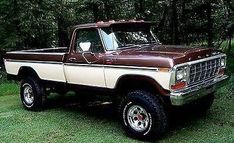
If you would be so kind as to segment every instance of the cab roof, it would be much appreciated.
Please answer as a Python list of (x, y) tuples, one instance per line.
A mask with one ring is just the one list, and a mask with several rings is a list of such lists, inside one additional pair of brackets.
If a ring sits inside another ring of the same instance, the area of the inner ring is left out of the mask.
[(96, 22), (98, 23), (94, 23), (80, 24), (75, 26), (74, 28), (97, 28), (110, 27), (119, 25), (124, 26), (128, 26), (129, 24), (129, 26), (133, 24), (142, 25), (151, 25), (155, 23), (155, 22), (140, 20), (131, 20), (127, 21), (123, 20), (117, 21), (112, 20), (107, 22), (102, 21)]

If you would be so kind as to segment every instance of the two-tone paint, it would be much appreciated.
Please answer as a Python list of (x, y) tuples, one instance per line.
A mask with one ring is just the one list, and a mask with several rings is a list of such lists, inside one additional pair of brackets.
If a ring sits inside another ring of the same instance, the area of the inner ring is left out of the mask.
[(119, 82), (128, 75), (137, 79), (150, 79), (149, 81), (154, 84), (158, 91), (162, 94), (168, 95), (170, 89), (173, 72), (173, 67), (180, 64), (210, 57), (219, 54), (219, 51), (208, 48), (190, 48), (181, 46), (149, 44), (143, 47), (135, 47), (123, 49), (119, 49), (115, 51), (107, 51), (103, 45), (103, 52), (99, 53), (88, 53), (75, 51), (76, 36), (76, 32), (85, 28), (93, 28), (98, 30), (99, 28), (106, 27), (117, 24), (124, 26), (131, 24), (151, 24), (140, 20), (139, 22), (127, 22), (105, 23), (88, 24), (76, 26), (71, 39), (70, 47), (53, 48), (36, 50), (31, 50), (8, 52), (4, 58), (6, 70), (9, 75), (19, 75), (22, 68), (29, 68), (34, 70), (34, 71), (41, 80), (64, 83), (66, 84), (79, 85), (101, 88), (112, 89), (116, 89)]

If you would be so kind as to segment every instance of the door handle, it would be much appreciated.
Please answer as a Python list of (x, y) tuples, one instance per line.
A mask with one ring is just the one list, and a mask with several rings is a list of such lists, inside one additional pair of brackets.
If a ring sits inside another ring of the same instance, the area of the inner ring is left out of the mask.
[(69, 61), (72, 62), (76, 61), (76, 58), (69, 58)]

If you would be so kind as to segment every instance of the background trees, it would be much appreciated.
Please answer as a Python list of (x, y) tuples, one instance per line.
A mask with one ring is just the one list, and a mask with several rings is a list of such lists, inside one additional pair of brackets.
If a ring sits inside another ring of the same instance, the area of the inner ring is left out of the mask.
[(166, 44), (174, 44), (199, 45), (220, 47), (220, 45), (224, 45), (222, 41), (228, 41), (229, 45), (222, 46), (228, 53), (230, 50), (233, 33), (234, 13), (234, 2), (230, 0), (198, 0), (196, 1), (184, 0), (104, 0), (0, 0), (0, 45), (1, 49), (32, 48), (58, 46), (67, 46), (69, 42), (69, 33), (74, 25), (81, 23), (105, 21), (113, 19), (117, 20), (124, 19), (141, 19), (154, 21), (156, 22), (154, 30), (162, 42)]

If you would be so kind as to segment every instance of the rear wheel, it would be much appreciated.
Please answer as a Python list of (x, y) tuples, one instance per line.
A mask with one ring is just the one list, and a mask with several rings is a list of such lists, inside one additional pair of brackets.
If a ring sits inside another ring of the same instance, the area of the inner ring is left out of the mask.
[(45, 103), (46, 97), (44, 90), (44, 89), (40, 83), (38, 79), (30, 77), (27, 77), (21, 81), (20, 91), (20, 95), (22, 103), (25, 108), (25, 109), (33, 111), (37, 111), (42, 110)]
[(157, 138), (165, 132), (167, 128), (168, 124), (168, 123), (165, 111), (162, 106), (159, 99), (155, 96), (148, 92), (140, 90), (136, 90), (136, 91), (129, 92), (127, 96), (125, 97), (121, 103), (120, 110), (121, 115), (124, 128), (127, 134), (133, 137), (140, 139), (146, 139)]

